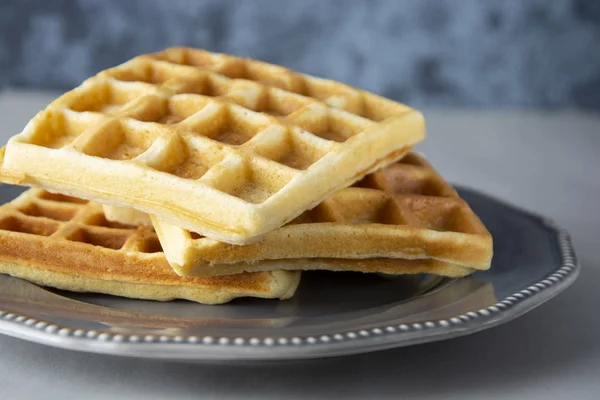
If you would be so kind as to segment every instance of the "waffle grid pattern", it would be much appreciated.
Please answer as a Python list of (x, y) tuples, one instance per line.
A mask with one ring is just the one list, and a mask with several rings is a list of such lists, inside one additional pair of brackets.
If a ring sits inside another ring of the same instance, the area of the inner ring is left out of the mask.
[[(15, 142), (44, 147), (51, 150), (69, 150), (58, 154), (79, 154), (122, 162), (145, 170), (142, 174), (166, 180), (165, 186), (178, 186), (181, 193), (203, 191), (205, 203), (212, 204), (223, 200), (225, 194), (232, 217), (222, 221), (209, 207), (195, 208), (172, 203), (168, 210), (135, 198), (120, 198), (121, 194), (102, 188), (84, 188), (70, 194), (101, 201), (97, 195), (105, 191), (105, 200), (160, 215), (190, 229), (230, 243), (244, 243), (288, 221), (319, 200), (304, 191), (290, 192), (291, 181), (305, 185), (320, 180), (326, 187), (313, 191), (313, 196), (322, 197), (348, 184), (373, 168), (392, 161), (421, 139), (423, 127), (421, 115), (409, 107), (339, 83), (307, 76), (267, 63), (193, 49), (173, 48), (154, 54), (139, 56), (119, 66), (103, 71), (53, 102), (33, 120)], [(295, 203), (279, 216), (271, 212), (259, 216), (250, 214), (276, 194), (286, 198), (295, 197)], [(362, 170), (353, 171), (352, 154), (373, 146), (373, 153), (360, 163)], [(249, 215), (248, 226), (241, 227), (241, 215)], [(18, 160), (13, 157), (5, 168), (12, 169)], [(272, 226), (259, 226), (261, 217)], [(8, 158), (13, 143), (9, 142), (6, 152)], [(320, 169), (313, 168), (320, 160), (324, 160)], [(155, 185), (151, 190), (155, 192), (165, 189)], [(384, 136), (391, 140), (387, 145), (380, 139)], [(357, 136), (369, 136), (359, 140), (351, 140)], [(190, 215), (200, 216), (193, 223)], [(331, 170), (325, 180), (323, 173)], [(124, 178), (124, 184), (133, 184)]]
[(340, 190), (311, 210), (305, 212), (287, 225), (267, 234), (260, 242), (244, 246), (237, 246), (215, 241), (152, 217), (157, 232), (171, 265), (182, 275), (218, 274), (222, 264), (243, 262), (250, 263), (266, 259), (303, 258), (316, 258), (321, 257), (362, 259), (375, 257), (417, 259), (430, 258), (478, 269), (489, 269), (492, 253), (492, 242), (490, 234), (468, 205), (422, 156), (411, 153), (398, 162), (369, 175), (349, 188)]
[(237, 297), (287, 298), (293, 295), (300, 278), (300, 272), (274, 271), (204, 278), (183, 278), (174, 273), (166, 260), (157, 236), (151, 226), (133, 226), (107, 220), (99, 204), (60, 194), (51, 193), (41, 189), (30, 189), (11, 202), (0, 207), (0, 273), (7, 273), (40, 284), (69, 290), (112, 294), (121, 296), (157, 300), (168, 300), (179, 298), (210, 304), (225, 303)]
[(51, 240), (61, 241), (65, 240), (98, 246), (108, 249), (150, 254), (162, 252), (162, 248), (156, 235), (151, 228), (131, 226), (107, 220), (104, 215), (101, 206), (84, 200), (60, 194), (56, 194), (37, 189), (31, 189), (32, 193), (18, 198), (14, 201), (4, 206), (3, 214), (0, 220), (0, 230), (25, 233), (43, 236), (47, 236)]

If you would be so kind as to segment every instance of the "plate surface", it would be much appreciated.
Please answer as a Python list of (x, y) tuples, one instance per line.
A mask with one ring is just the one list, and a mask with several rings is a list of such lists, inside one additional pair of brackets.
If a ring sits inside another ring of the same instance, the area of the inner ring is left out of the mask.
[[(351, 273), (308, 272), (303, 275), (301, 285), (295, 297), (287, 301), (240, 299), (222, 306), (206, 306), (184, 301), (163, 303), (89, 294), (82, 294), (46, 289), (13, 277), (0, 274), (0, 333), (49, 345), (76, 350), (119, 355), (178, 360), (226, 360), (233, 361), (314, 358), (359, 353), (444, 339), (468, 334), (506, 322), (536, 307), (564, 290), (576, 279), (579, 269), (568, 234), (543, 217), (536, 216), (471, 190), (459, 188), (461, 195), (481, 218), (494, 237), (494, 258), (491, 270), (460, 279), (443, 279), (426, 275), (393, 278)], [(24, 189), (3, 185), (0, 189), (0, 201), (7, 202)]]

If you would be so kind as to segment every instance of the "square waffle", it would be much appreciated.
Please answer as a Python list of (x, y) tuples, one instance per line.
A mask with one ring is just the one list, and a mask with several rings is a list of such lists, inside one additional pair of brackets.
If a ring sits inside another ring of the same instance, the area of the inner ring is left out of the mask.
[[(383, 258), (358, 259), (337, 258), (283, 258), (285, 259), (261, 260), (249, 264), (244, 262), (224, 264), (210, 264), (212, 269), (207, 273), (213, 275), (221, 275), (234, 274), (241, 270), (261, 271), (284, 270), (294, 271), (307, 270), (356, 271), (368, 273), (398, 274), (413, 274), (424, 273), (452, 277), (462, 277), (470, 274), (477, 269), (467, 267), (430, 258), (422, 259)], [(146, 225), (152, 224), (151, 216), (132, 209), (124, 209), (103, 205), (107, 220), (125, 224), (132, 224), (140, 221)], [(191, 268), (185, 272), (191, 276), (199, 276), (206, 275), (204, 268)], [(194, 265), (207, 265), (209, 261), (196, 259)], [(182, 271), (175, 263), (175, 271)], [(236, 246), (232, 247), (247, 247), (245, 246)]]
[(371, 172), (400, 158), (426, 136), (422, 113), (407, 106), (340, 83), (309, 76), (263, 62), (193, 49), (171, 48), (159, 53), (139, 56), (119, 66), (103, 71), (57, 99), (32, 119), (21, 133), (11, 138), (1, 154), (3, 181), (34, 186), (114, 206), (133, 208), (159, 217), (170, 223), (225, 243), (244, 244), (256, 242), (261, 236), (293, 219), (337, 190), (347, 186)]
[[(311, 210), (307, 211), (288, 224), (265, 235), (259, 242), (243, 246), (232, 245), (203, 237), (153, 216), (151, 218), (168, 260), (177, 273), (183, 276), (198, 276), (236, 273), (263, 269), (265, 260), (311, 258), (325, 258), (317, 269), (344, 269), (368, 272), (406, 273), (407, 266), (399, 262), (395, 264), (389, 259), (420, 260), (434, 260), (467, 268), (484, 270), (490, 267), (493, 250), (491, 235), (479, 219), (449, 183), (444, 180), (424, 157), (416, 153), (411, 153), (399, 161), (369, 175), (351, 187), (338, 191)], [(294, 262), (298, 269), (312, 269), (318, 264)], [(434, 264), (421, 263), (418, 271), (422, 272)], [(137, 213), (129, 213), (126, 218), (144, 218)], [(352, 262), (334, 262), (333, 259), (356, 259)]]
[(278, 271), (240, 274), (227, 276), (202, 278), (185, 278), (178, 276), (168, 264), (155, 233), (151, 227), (125, 225), (106, 220), (100, 205), (60, 194), (55, 194), (39, 189), (30, 189), (11, 202), (0, 207), (0, 273), (5, 273), (43, 285), (74, 291), (103, 293), (135, 298), (158, 300), (186, 299), (202, 303), (213, 304), (225, 303), (237, 297), (288, 298), (294, 294), (300, 278), (300, 272)]

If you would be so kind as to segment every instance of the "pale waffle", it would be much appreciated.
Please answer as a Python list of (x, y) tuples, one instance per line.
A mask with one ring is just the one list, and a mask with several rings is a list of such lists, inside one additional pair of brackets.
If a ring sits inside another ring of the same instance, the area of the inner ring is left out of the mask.
[(106, 205), (101, 205), (105, 216), (108, 221), (118, 222), (124, 224), (137, 226), (140, 225), (152, 226), (152, 222), (149, 215), (140, 211), (130, 208), (124, 208)]
[(278, 271), (240, 274), (227, 276), (200, 278), (184, 278), (177, 275), (166, 261), (159, 242), (151, 227), (135, 227), (107, 221), (100, 205), (59, 194), (55, 194), (39, 189), (30, 189), (11, 202), (0, 207), (0, 273), (5, 273), (43, 285), (74, 291), (103, 293), (135, 298), (158, 300), (185, 299), (208, 304), (224, 303), (238, 297), (289, 298), (294, 294), (300, 278), (300, 272)]
[(109, 205), (132, 208), (158, 216), (171, 223), (223, 242), (241, 244), (256, 242), (263, 235), (293, 219), (337, 190), (347, 186), (369, 173), (400, 158), (426, 136), (423, 115), (413, 108), (340, 83), (313, 77), (263, 62), (191, 49), (173, 48), (159, 53), (139, 56), (119, 66), (103, 71), (53, 102), (29, 122), (22, 133), (10, 139), (4, 150), (2, 169), (3, 181), (44, 188)]
[[(295, 263), (297, 269), (342, 269), (369, 272), (406, 273), (407, 265), (391, 259), (442, 261), (445, 269), (451, 265), (472, 269), (486, 270), (490, 267), (493, 250), (491, 236), (481, 221), (450, 184), (444, 180), (424, 157), (415, 153), (411, 153), (398, 162), (371, 174), (351, 187), (338, 191), (313, 209), (304, 213), (292, 222), (265, 235), (258, 243), (242, 246), (232, 245), (203, 237), (155, 217), (151, 217), (168, 260), (179, 275), (187, 276), (219, 275), (264, 269), (264, 260), (326, 258), (327, 261)], [(418, 264), (418, 272), (427, 272), (427, 268), (437, 264), (428, 261)], [(356, 259), (357, 262), (336, 262), (332, 259)]]

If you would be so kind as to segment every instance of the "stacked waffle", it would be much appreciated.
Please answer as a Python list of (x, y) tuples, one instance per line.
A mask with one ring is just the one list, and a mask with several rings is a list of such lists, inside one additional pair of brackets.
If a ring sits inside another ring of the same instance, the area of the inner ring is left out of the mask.
[(214, 304), (245, 296), (286, 299), (295, 293), (301, 270), (321, 269), (395, 274), (430, 273), (456, 277), (489, 268), (492, 255), (492, 239), (486, 228), (456, 192), (413, 147), (425, 138), (424, 117), (412, 108), (336, 82), (303, 75), (273, 64), (192, 49), (174, 48), (138, 57), (94, 76), (50, 104), (1, 150), (0, 180), (34, 187), (0, 209), (0, 271), (57, 288), (159, 300), (179, 298)]

